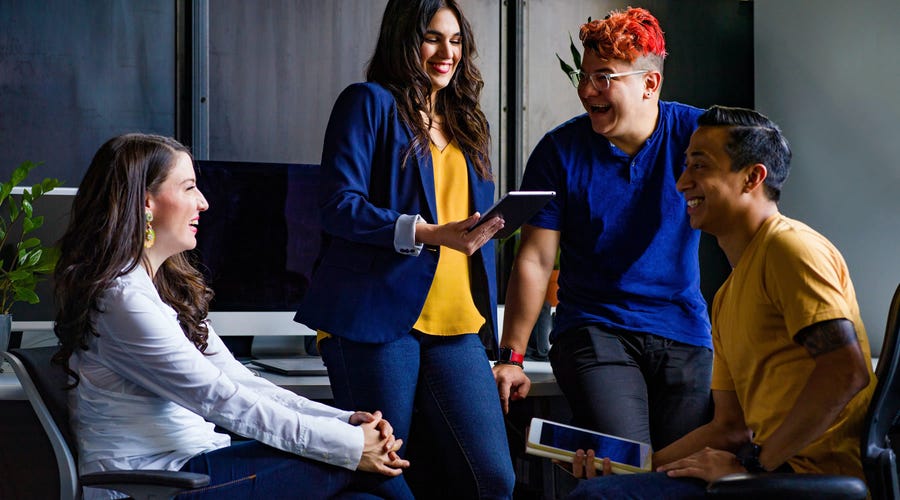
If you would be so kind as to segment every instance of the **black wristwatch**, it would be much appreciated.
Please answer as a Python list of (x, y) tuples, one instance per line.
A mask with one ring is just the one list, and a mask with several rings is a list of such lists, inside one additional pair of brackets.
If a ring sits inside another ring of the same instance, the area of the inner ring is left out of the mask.
[(752, 442), (748, 442), (741, 446), (741, 447), (736, 454), (736, 456), (740, 464), (750, 473), (764, 473), (769, 472), (760, 463), (759, 458), (761, 451), (761, 446)]
[(523, 368), (524, 355), (516, 352), (511, 348), (507, 347), (500, 347), (499, 354), (497, 361), (493, 365), (510, 364)]

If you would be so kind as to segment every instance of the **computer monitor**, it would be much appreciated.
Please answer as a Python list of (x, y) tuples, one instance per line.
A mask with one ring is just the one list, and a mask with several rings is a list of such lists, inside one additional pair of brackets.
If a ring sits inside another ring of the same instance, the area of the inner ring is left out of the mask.
[[(58, 187), (45, 194), (33, 202), (33, 210), (35, 215), (44, 217), (43, 225), (29, 234), (40, 239), (43, 246), (55, 246), (63, 235), (68, 224), (71, 206), (78, 188)], [(26, 302), (19, 302), (13, 305), (11, 312), (14, 321), (13, 330), (52, 330), (52, 326), (55, 319), (55, 304), (53, 298), (53, 284), (50, 276), (45, 276), (43, 281), (39, 282), (35, 290), (41, 301), (36, 304), (30, 304)], [(24, 187), (14, 187), (11, 195), (20, 200)]]
[(217, 333), (224, 336), (315, 335), (313, 331), (292, 320), (300, 301), (308, 287), (314, 263), (318, 255), (321, 233), (317, 201), (319, 176), (319, 165), (197, 160), (198, 186), (209, 202), (209, 209), (200, 215), (196, 253), (198, 263), (215, 295), (210, 308), (210, 319)]

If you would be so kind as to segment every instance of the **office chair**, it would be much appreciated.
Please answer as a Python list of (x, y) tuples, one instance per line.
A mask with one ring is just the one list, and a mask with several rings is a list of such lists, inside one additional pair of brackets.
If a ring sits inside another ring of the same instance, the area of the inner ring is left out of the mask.
[[(882, 348), (876, 369), (877, 383), (868, 409), (860, 444), (861, 459), (872, 500), (891, 500), (900, 499), (900, 484), (895, 453), (892, 447), (892, 439), (895, 435), (900, 409), (900, 377), (897, 372), (900, 365), (900, 347), (898, 343), (900, 332), (900, 285), (898, 285), (890, 305)], [(732, 474), (711, 483), (707, 489), (707, 497), (728, 499), (789, 498), (793, 500), (816, 499), (866, 499), (866, 483), (855, 477), (833, 475), (789, 474)]]
[(57, 348), (51, 347), (16, 349), (2, 353), (14, 370), (53, 448), (58, 468), (61, 500), (79, 500), (82, 495), (81, 488), (86, 486), (116, 490), (136, 499), (151, 498), (169, 498), (183, 491), (205, 486), (210, 482), (207, 475), (187, 472), (160, 470), (107, 471), (79, 475), (77, 471), (75, 442), (69, 427), (69, 417), (66, 392), (67, 376), (61, 368), (50, 361)]

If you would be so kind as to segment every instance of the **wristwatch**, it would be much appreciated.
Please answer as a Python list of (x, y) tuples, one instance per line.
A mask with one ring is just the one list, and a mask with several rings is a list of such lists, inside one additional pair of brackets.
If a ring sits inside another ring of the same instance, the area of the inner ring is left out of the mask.
[(501, 347), (500, 349), (498, 358), (494, 365), (511, 364), (523, 368), (524, 355), (516, 352), (511, 348), (507, 347)]
[(736, 454), (736, 456), (741, 465), (750, 473), (764, 473), (769, 472), (760, 463), (759, 458), (761, 451), (761, 445), (751, 442), (743, 444)]

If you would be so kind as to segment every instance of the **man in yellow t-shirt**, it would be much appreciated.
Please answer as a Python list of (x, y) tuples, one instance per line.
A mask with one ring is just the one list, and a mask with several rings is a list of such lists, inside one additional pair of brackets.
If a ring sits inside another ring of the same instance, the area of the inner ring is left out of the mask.
[(875, 384), (867, 338), (846, 264), (840, 253), (827, 239), (804, 224), (779, 214), (777, 203), (789, 169), (791, 151), (778, 126), (756, 111), (715, 106), (701, 116), (686, 153), (686, 167), (676, 184), (686, 201), (691, 225), (715, 236), (734, 270), (715, 296), (712, 309), (714, 358), (712, 388), (715, 410), (714, 419), (654, 454), (652, 463), (661, 474), (607, 477), (584, 482), (572, 494), (604, 498), (625, 490), (650, 497), (664, 492), (673, 498), (702, 497), (707, 482), (735, 472), (785, 471), (853, 475), (864, 479), (859, 449), (862, 426)]

